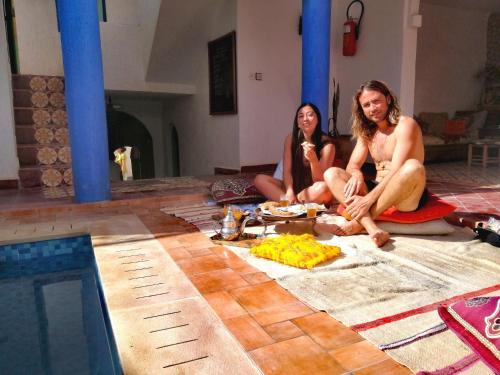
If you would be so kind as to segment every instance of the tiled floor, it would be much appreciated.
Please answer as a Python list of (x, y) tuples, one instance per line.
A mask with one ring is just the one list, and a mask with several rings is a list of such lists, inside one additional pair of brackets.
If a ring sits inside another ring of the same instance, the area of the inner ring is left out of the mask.
[[(180, 219), (163, 214), (159, 209), (184, 201), (198, 201), (208, 197), (206, 187), (148, 193), (140, 192), (117, 196), (110, 202), (80, 205), (72, 204), (69, 198), (45, 199), (40, 191), (0, 191), (0, 238), (8, 241), (42, 237), (57, 233), (62, 228), (86, 231), (85, 222), (122, 215), (136, 215), (205, 299), (249, 356), (265, 374), (407, 374), (411, 372), (371, 345), (355, 332), (341, 324), (323, 312), (317, 311), (298, 300), (263, 273), (250, 266), (224, 247), (215, 245), (193, 227)], [(499, 168), (493, 167), (482, 170), (467, 167), (463, 162), (443, 165), (431, 165), (428, 169), (429, 189), (435, 193), (457, 204), (460, 216), (475, 213), (490, 214), (500, 214), (500, 179)], [(126, 230), (121, 234), (119, 230), (114, 234), (116, 243), (126, 244), (134, 241)]]

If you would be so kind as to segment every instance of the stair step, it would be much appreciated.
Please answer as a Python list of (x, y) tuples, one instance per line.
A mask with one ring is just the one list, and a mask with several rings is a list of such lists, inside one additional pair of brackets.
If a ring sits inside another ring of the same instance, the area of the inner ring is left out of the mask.
[(40, 167), (21, 167), (19, 170), (19, 176), (20, 184), (22, 188), (35, 187), (41, 186), (42, 184), (41, 178), (42, 174)]
[(38, 147), (33, 144), (22, 145), (18, 144), (17, 147), (17, 151), (19, 162), (21, 167), (28, 166), (36, 166), (38, 165), (37, 156), (38, 151)]
[(37, 143), (35, 136), (35, 132), (36, 130), (34, 126), (32, 125), (16, 125), (15, 130), (16, 137), (18, 145), (22, 145), (33, 144)]
[(33, 124), (34, 120), (33, 119), (33, 114), (34, 110), (31, 108), (14, 108), (14, 114), (15, 124), (18, 125), (26, 125)]
[(64, 78), (60, 76), (20, 75), (12, 75), (12, 85), (13, 89), (23, 89), (41, 91), (54, 91), (64, 92)]

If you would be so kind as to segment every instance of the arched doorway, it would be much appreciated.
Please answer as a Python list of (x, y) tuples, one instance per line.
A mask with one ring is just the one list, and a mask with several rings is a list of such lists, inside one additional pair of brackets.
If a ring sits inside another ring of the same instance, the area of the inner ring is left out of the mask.
[(108, 105), (107, 112), (108, 146), (109, 148), (109, 160), (114, 160), (114, 156), (113, 152), (118, 148), (131, 145), (132, 149), (131, 157), (134, 179), (146, 179), (155, 177), (154, 166), (153, 141), (151, 135), (143, 123), (133, 116), (124, 112), (116, 110)]

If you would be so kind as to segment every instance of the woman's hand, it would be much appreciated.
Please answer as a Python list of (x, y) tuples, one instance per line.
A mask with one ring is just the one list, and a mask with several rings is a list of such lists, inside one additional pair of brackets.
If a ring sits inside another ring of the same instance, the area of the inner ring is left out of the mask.
[(359, 173), (353, 173), (349, 179), (344, 187), (344, 195), (346, 200), (349, 199), (355, 195), (357, 195), (360, 191), (364, 183), (364, 180), (363, 175), (360, 171)]
[(289, 190), (286, 194), (286, 197), (290, 204), (293, 204), (298, 203), (298, 200), (294, 192)]
[(304, 157), (311, 163), (319, 161), (317, 155), (315, 151), (315, 146), (314, 144), (307, 141), (304, 141), (301, 145), (303, 148)]
[(354, 195), (345, 200), (346, 205), (347, 205), (346, 209), (349, 214), (353, 219), (358, 220), (362, 218), (366, 213), (368, 213), (373, 203), (368, 195), (364, 196)]

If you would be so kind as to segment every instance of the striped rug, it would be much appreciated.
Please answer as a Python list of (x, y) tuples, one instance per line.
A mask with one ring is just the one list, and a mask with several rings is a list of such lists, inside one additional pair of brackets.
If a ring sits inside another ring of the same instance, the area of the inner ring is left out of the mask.
[[(317, 267), (310, 271), (298, 269), (249, 255), (248, 249), (230, 246), (230, 249), (250, 264), (266, 273), (300, 299), (317, 309), (326, 311), (339, 321), (350, 327), (416, 373), (437, 375), (462, 374), (488, 374), (492, 373), (473, 352), (442, 324), (436, 310), (439, 305), (479, 296), (500, 294), (500, 253), (497, 248), (474, 239), (474, 233), (466, 228), (457, 228), (454, 234), (443, 236), (393, 236), (391, 242), (382, 249), (377, 249), (366, 235), (346, 237), (324, 237), (319, 239), (325, 243), (340, 246), (344, 256), (334, 261)], [(195, 225), (209, 235), (213, 233), (214, 222), (211, 216), (222, 209), (211, 201), (202, 204), (165, 209), (165, 213), (176, 215)]]

